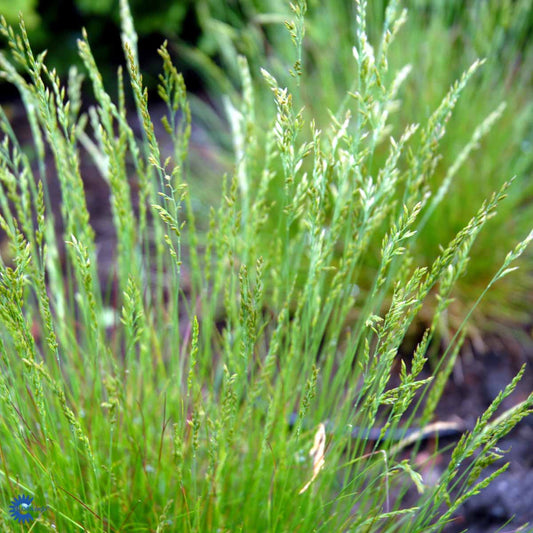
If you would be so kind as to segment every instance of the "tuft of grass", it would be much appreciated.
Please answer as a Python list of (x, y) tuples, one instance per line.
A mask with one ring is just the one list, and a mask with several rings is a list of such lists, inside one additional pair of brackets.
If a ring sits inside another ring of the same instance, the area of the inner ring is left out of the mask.
[[(187, 161), (192, 120), (183, 79), (173, 66), (166, 44), (159, 49), (163, 64), (159, 94), (168, 111), (163, 123), (174, 148), (173, 157), (163, 160), (138, 60), (136, 36), (126, 0), (121, 1), (125, 65), (143, 133), (137, 137), (125, 116), (125, 74), (117, 72), (119, 94), (115, 100), (106, 92), (86, 36), (77, 44), (97, 104), (81, 114), (79, 74), (73, 73), (66, 87), (30, 47), (22, 20), (18, 32), (2, 21), (0, 29), (11, 45), (11, 56), (0, 54), (0, 74), (19, 89), (32, 127), (38, 161), (34, 167), (2, 113), (0, 120), (3, 138), (0, 150), (0, 224), (9, 242), (11, 257), (0, 262), (0, 432), (1, 520), (8, 524), (7, 503), (21, 491), (50, 508), (35, 519), (43, 530), (138, 531), (318, 531), (440, 531), (462, 503), (496, 476), (477, 482), (480, 472), (498, 458), (493, 446), (533, 409), (533, 395), (496, 418), (497, 409), (522, 377), (522, 370), (459, 442), (437, 486), (422, 478), (414, 461), (386, 431), (426, 425), (432, 418), (466, 331), (461, 323), (429, 379), (422, 376), (428, 348), (450, 303), (450, 291), (467, 266), (475, 242), (513, 187), (509, 182), (487, 196), (467, 223), (425, 264), (415, 252), (421, 219), (431, 203), (430, 178), (436, 169), (444, 126), (480, 65), (477, 60), (450, 88), (428, 119), (419, 125), (408, 124), (394, 137), (389, 129), (389, 113), (394, 106), (405, 71), (393, 72), (386, 58), (405, 15), (390, 1), (378, 47), (371, 47), (366, 29), (366, 1), (356, 2), (356, 32), (352, 54), (353, 87), (319, 126), (302, 110), (303, 94), (313, 92), (303, 59), (306, 4), (296, 1), (288, 38), (297, 46), (290, 84), (284, 85), (269, 67), (260, 71), (272, 105), (268, 106), (254, 84), (249, 61), (237, 60), (244, 98), (228, 102), (236, 160), (233, 173), (222, 178), (222, 193), (204, 232), (190, 191)], [(97, 268), (97, 246), (86, 203), (80, 166), (81, 146), (92, 155), (108, 186), (116, 239), (115, 298), (109, 297)], [(409, 363), (402, 361), (399, 386), (389, 385), (407, 329), (433, 300), (431, 320)], [(44, 152), (52, 153), (61, 192), (63, 233), (56, 236)], [(508, 276), (533, 237), (532, 232), (508, 252), (486, 289)], [(352, 427), (383, 427), (382, 443), (366, 454), (369, 438), (349, 439)], [(415, 506), (404, 505), (408, 488), (415, 486), (421, 495)], [(375, 264), (374, 277), (368, 277), (367, 264)]]

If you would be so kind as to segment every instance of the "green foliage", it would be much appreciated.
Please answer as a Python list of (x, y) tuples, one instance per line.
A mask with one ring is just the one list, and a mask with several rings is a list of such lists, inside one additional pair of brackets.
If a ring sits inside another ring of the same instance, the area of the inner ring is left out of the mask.
[(39, 18), (36, 9), (36, 0), (0, 0), (0, 12), (6, 19), (9, 24), (13, 24), (17, 23), (20, 14), (22, 14), (26, 23), (29, 28), (35, 27), (39, 23)]
[[(304, 58), (305, 1), (296, 3), (286, 39), (297, 46), (285, 84), (270, 63), (261, 72), (265, 90), (254, 84), (258, 72), (243, 57), (236, 61), (244, 96), (227, 100), (236, 158), (234, 173), (224, 178), (218, 206), (211, 209), (206, 232), (194, 222), (202, 216), (191, 197), (187, 163), (191, 118), (182, 77), (173, 66), (166, 44), (159, 49), (163, 64), (159, 93), (168, 110), (164, 125), (172, 141), (174, 156), (163, 161), (140, 69), (137, 41), (128, 4), (120, 2), (126, 70), (143, 134), (136, 136), (126, 118), (124, 76), (119, 69), (117, 102), (107, 93), (86, 36), (78, 41), (78, 50), (94, 93), (95, 107), (81, 114), (79, 75), (73, 71), (67, 88), (31, 49), (23, 23), (17, 33), (2, 20), (0, 30), (10, 43), (10, 56), (0, 55), (0, 74), (19, 89), (30, 120), (37, 153), (36, 172), (2, 112), (0, 126), (5, 136), (0, 147), (0, 224), (8, 239), (12, 261), (0, 261), (0, 429), (1, 521), (7, 522), (6, 508), (13, 495), (25, 491), (50, 508), (36, 519), (43, 530), (198, 531), (440, 531), (460, 504), (494, 478), (477, 483), (478, 475), (501, 455), (494, 445), (533, 409), (533, 395), (494, 419), (498, 407), (516, 386), (522, 371), (460, 440), (437, 486), (422, 477), (412, 455), (406, 459), (400, 444), (384, 434), (380, 449), (364, 455), (367, 439), (349, 440), (352, 426), (402, 429), (431, 420), (465, 333), (462, 323), (430, 379), (421, 377), (428, 347), (450, 303), (449, 292), (467, 266), (475, 242), (514, 186), (506, 182), (479, 204), (464, 226), (426, 263), (416, 253), (420, 222), (431, 202), (430, 192), (443, 132), (456, 105), (481, 64), (477, 60), (453, 83), (428, 118), (417, 125), (406, 122), (397, 134), (389, 129), (389, 113), (394, 107), (405, 71), (395, 72), (386, 59), (404, 17), (393, 1), (388, 7), (377, 52), (369, 45), (365, 1), (357, 2), (355, 48), (349, 50), (353, 78), (330, 112), (313, 117), (301, 104), (318, 88), (312, 82), (322, 66), (311, 66), (308, 78)], [(116, 235), (116, 298), (108, 298), (97, 272), (97, 247), (84, 195), (79, 147), (87, 147), (108, 186)], [(399, 387), (389, 386), (401, 341), (429, 303), (431, 320), (409, 366), (402, 361)], [(487, 286), (496, 285), (512, 271), (533, 237), (531, 232), (506, 255)], [(56, 236), (46, 176), (54, 169), (61, 189), (63, 233)], [(401, 503), (410, 486), (422, 494), (414, 507)], [(45, 147), (53, 154), (55, 169), (44, 168)], [(373, 278), (365, 265), (375, 263)]]
[[(189, 0), (169, 3), (163, 0), (156, 0), (148, 3), (140, 0), (133, 0), (130, 4), (140, 34), (159, 33), (165, 35), (175, 35), (180, 33), (185, 15), (193, 3)], [(75, 3), (80, 12), (86, 15), (96, 14), (100, 16), (112, 17), (118, 21), (118, 16), (117, 3), (113, 0), (76, 0)]]
[[(93, 52), (99, 63), (106, 88), (115, 84), (115, 66), (121, 61), (120, 48), (120, 21), (119, 2), (115, 0), (48, 0), (40, 5), (33, 0), (16, 0), (12, 2), (0, 1), (0, 15), (5, 16), (8, 24), (18, 24), (19, 13), (23, 15), (32, 44), (47, 51), (48, 64), (56, 69), (61, 79), (66, 79), (71, 65), (80, 66), (76, 43), (84, 27), (90, 36), (94, 48)], [(131, 6), (140, 36), (148, 41), (155, 35), (162, 36), (180, 37), (192, 43), (198, 40), (198, 32), (194, 19), (194, 2), (187, 0), (168, 2), (164, 0), (156, 0), (149, 2), (133, 0)], [(149, 90), (155, 89), (158, 80), (148, 78)], [(0, 48), (5, 48), (6, 44), (3, 38), (0, 42)], [(149, 63), (148, 74), (155, 69)], [(185, 23), (187, 16), (189, 21)]]

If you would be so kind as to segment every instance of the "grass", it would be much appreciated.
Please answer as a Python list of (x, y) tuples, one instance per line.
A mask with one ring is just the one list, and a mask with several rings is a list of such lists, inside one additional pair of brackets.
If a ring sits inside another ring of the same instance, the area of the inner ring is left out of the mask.
[[(378, 447), (363, 439), (351, 441), (347, 436), (353, 426), (399, 429), (429, 424), (467, 331), (462, 322), (429, 379), (424, 376), (427, 350), (451, 302), (451, 289), (466, 269), (475, 241), (515, 185), (507, 183), (486, 198), (463, 228), (427, 263), (417, 261), (418, 226), (431, 203), (429, 180), (437, 163), (445, 124), (481, 64), (477, 61), (453, 84), (428, 119), (417, 125), (409, 123), (391, 137), (387, 112), (395, 105), (401, 80), (385, 61), (404, 17), (395, 1), (389, 4), (379, 47), (370, 48), (366, 31), (366, 2), (358, 2), (352, 68), (355, 87), (318, 126), (301, 109), (301, 95), (314, 89), (296, 63), (291, 86), (281, 85), (271, 71), (260, 71), (272, 105), (257, 92), (247, 60), (237, 60), (244, 98), (229, 105), (236, 159), (235, 172), (223, 178), (222, 195), (203, 225), (190, 192), (187, 160), (191, 116), (183, 79), (173, 66), (165, 44), (160, 50), (163, 65), (159, 95), (169, 108), (165, 124), (175, 155), (163, 161), (137, 59), (136, 37), (126, 1), (121, 4), (126, 70), (143, 134), (137, 138), (126, 119), (125, 73), (118, 71), (119, 93), (115, 100), (105, 90), (86, 37), (77, 44), (97, 106), (82, 114), (79, 74), (73, 72), (66, 87), (31, 48), (22, 22), (17, 32), (2, 22), (1, 31), (11, 44), (11, 56), (0, 55), (0, 74), (20, 90), (32, 128), (38, 159), (33, 167), (3, 114), (0, 118), (4, 139), (0, 151), (0, 221), (12, 251), (0, 265), (0, 430), (1, 524), (4, 529), (16, 528), (6, 509), (20, 492), (33, 496), (35, 506), (49, 506), (33, 523), (42, 530), (135, 531), (441, 531), (463, 502), (507, 468), (479, 482), (479, 473), (499, 458), (495, 445), (532, 409), (533, 396), (500, 415), (498, 409), (522, 375), (523, 369), (458, 443), (436, 486), (422, 477), (415, 462), (417, 447), (407, 455), (395, 439), (385, 438)], [(111, 281), (98, 278), (97, 245), (87, 209), (80, 166), (80, 146), (88, 148), (107, 183), (117, 237), (116, 270)], [(427, 304), (432, 308), (431, 320), (410, 359), (401, 361), (400, 385), (389, 386), (404, 337)], [(62, 235), (56, 235), (44, 160), (45, 150), (52, 152), (61, 191)], [(531, 231), (496, 265), (486, 290), (507, 278), (533, 237)], [(289, 29), (299, 59), (304, 36), (305, 3), (297, 2)], [(375, 264), (375, 274), (364, 294), (359, 285), (368, 273), (367, 264)], [(411, 487), (420, 491), (416, 506), (402, 503)], [(106, 289), (111, 282), (116, 285), (113, 299)]]
[[(532, 78), (531, 60), (532, 48), (527, 38), (532, 11), (529, 1), (509, 2), (475, 0), (471, 2), (408, 0), (402, 3), (408, 10), (408, 15), (386, 56), (389, 67), (384, 82), (390, 85), (394, 75), (400, 71), (406, 76), (388, 110), (386, 133), (372, 151), (370, 174), (374, 175), (384, 166), (388, 153), (387, 136), (392, 131), (398, 136), (407, 123), (425, 123), (442, 100), (448, 87), (478, 58), (486, 59), (464, 89), (453, 116), (445, 123), (439, 143), (439, 157), (422, 185), (432, 191), (451, 189), (451, 194), (435, 194), (422, 218), (412, 250), (417, 262), (427, 264), (434, 260), (442, 243), (449, 242), (474, 214), (481, 198), (488, 196), (513, 175), (516, 179), (505, 203), (500, 206), (501, 218), (492, 220), (476, 241), (468, 270), (456, 282), (452, 294), (455, 299), (440, 327), (445, 340), (454, 334), (462, 320), (494, 273), (494, 265), (502, 263), (508, 250), (529, 231), (531, 216), (529, 176), (533, 167), (530, 145), (532, 140), (530, 90)], [(325, 129), (330, 121), (329, 110), (339, 119), (350, 106), (347, 92), (356, 90), (358, 81), (354, 74), (352, 47), (357, 38), (354, 1), (333, 0), (326, 9), (316, 2), (309, 2), (305, 19), (306, 36), (300, 54), (296, 53), (282, 23), (291, 15), (286, 2), (242, 2), (244, 14), (228, 5), (205, 0), (198, 3), (199, 19), (205, 35), (205, 50), (212, 54), (218, 50), (220, 60), (216, 63), (200, 51), (177, 47), (180, 57), (188, 56), (214, 85), (229, 92), (240, 83), (236, 67), (239, 53), (248, 57), (258, 100), (265, 102), (269, 99), (258, 70), (266, 65), (282, 86), (294, 86), (293, 95), (308, 121), (314, 120), (319, 129)], [(530, 270), (524, 267), (512, 278), (501, 281), (476, 308), (468, 336), (474, 339), (478, 349), (487, 333), (516, 338), (517, 324), (528, 325), (532, 282)], [(388, 1), (373, 1), (368, 5), (367, 30), (369, 43), (378, 50)], [(368, 261), (358, 282), (362, 291), (370, 290), (377, 268), (376, 261)], [(256, 109), (257, 122), (268, 122), (271, 110), (265, 104)], [(300, 84), (297, 89), (289, 72), (297, 61), (300, 65)], [(384, 228), (370, 244), (378, 255)], [(518, 264), (525, 264), (532, 258), (529, 252)], [(432, 309), (423, 321), (428, 326), (432, 313)], [(412, 141), (420, 142), (419, 132)], [(401, 195), (394, 199), (402, 203)]]

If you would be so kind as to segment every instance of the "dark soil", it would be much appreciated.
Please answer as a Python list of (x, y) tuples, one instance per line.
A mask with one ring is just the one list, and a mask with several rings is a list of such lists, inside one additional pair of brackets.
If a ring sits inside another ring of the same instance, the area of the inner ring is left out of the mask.
[[(485, 490), (467, 502), (446, 529), (446, 533), (458, 533), (462, 531), (481, 533), (524, 531), (533, 531), (533, 416), (519, 424), (499, 445), (500, 449), (506, 451), (505, 457), (486, 471), (484, 475), (488, 475), (505, 462), (510, 462), (510, 467)], [(485, 341), (486, 353), (473, 348), (462, 356), (454, 374), (448, 385), (436, 414), (438, 420), (461, 419), (467, 427), (471, 427), (500, 391), (508, 384), (524, 362), (533, 360), (533, 350), (518, 343), (502, 343), (496, 337)], [(107, 280), (114, 267), (115, 236), (110, 211), (107, 186), (87, 157), (83, 157), (81, 170), (84, 178), (88, 206), (91, 216), (91, 223), (96, 233), (100, 275), (102, 280)], [(195, 129), (192, 138), (193, 158), (208, 160), (210, 165), (223, 166), (218, 158), (211, 153), (201, 130)], [(31, 136), (24, 118), (24, 110), (17, 104), (10, 104), (8, 110), (21, 143), (25, 145), (31, 144)], [(533, 389), (533, 371), (529, 368), (514, 393), (504, 403), (502, 410), (507, 409), (526, 398)], [(56, 220), (60, 220), (60, 195), (59, 188), (52, 175), (54, 167), (53, 159), (50, 155), (49, 169)], [(424, 475), (438, 481), (439, 463), (434, 462), (430, 470), (421, 470)], [(439, 466), (444, 467), (446, 460), (443, 456)], [(527, 523), (531, 524), (524, 529), (517, 529)]]
[[(488, 476), (506, 462), (510, 463), (508, 470), (501, 475), (483, 491), (466, 502), (458, 513), (455, 521), (447, 527), (446, 533), (457, 533), (466, 530), (472, 533), (491, 533), (495, 532), (510, 533), (529, 522), (528, 526), (523, 531), (533, 532), (533, 415), (524, 420), (498, 444), (498, 448), (505, 452), (504, 457), (486, 470), (482, 477)], [(460, 417), (471, 428), (476, 420), (519, 371), (521, 365), (531, 359), (532, 354), (518, 345), (513, 348), (508, 346), (506, 351), (492, 351), (482, 354), (475, 354), (462, 358), (460, 362), (462, 376), (451, 380), (437, 410), (437, 415), (447, 420), (452, 414)], [(529, 365), (521, 381), (512, 395), (504, 401), (497, 415), (519, 402), (526, 399), (533, 389), (533, 372)], [(499, 344), (495, 339), (492, 344)]]

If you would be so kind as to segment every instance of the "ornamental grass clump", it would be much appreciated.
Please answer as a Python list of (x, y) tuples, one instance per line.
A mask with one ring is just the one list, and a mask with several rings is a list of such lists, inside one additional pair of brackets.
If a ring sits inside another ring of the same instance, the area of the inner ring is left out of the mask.
[[(440, 319), (450, 304), (450, 290), (466, 268), (473, 243), (513, 186), (510, 182), (481, 202), (471, 219), (428, 264), (418, 264), (413, 253), (420, 222), (435, 192), (429, 186), (446, 124), (464, 88), (481, 65), (478, 60), (454, 83), (427, 122), (390, 132), (387, 121), (405, 75), (388, 71), (387, 52), (406, 15), (390, 2), (379, 47), (374, 50), (367, 38), (365, 1), (358, 2), (353, 53), (354, 88), (320, 126), (304, 117), (297, 94), (304, 89), (299, 58), (305, 30), (305, 2), (294, 4), (295, 20), (287, 25), (297, 50), (292, 87), (281, 86), (269, 70), (260, 71), (272, 100), (268, 122), (255, 121), (258, 105), (247, 60), (239, 58), (244, 98), (229, 104), (236, 161), (232, 174), (223, 177), (220, 201), (205, 214), (190, 197), (188, 162), (191, 117), (183, 78), (174, 67), (165, 43), (159, 50), (163, 65), (158, 95), (168, 107), (164, 126), (172, 142), (173, 156), (165, 158), (151, 117), (127, 1), (121, 1), (126, 74), (119, 69), (117, 99), (106, 92), (86, 35), (77, 43), (96, 104), (84, 112), (79, 97), (83, 74), (73, 71), (66, 86), (31, 49), (22, 21), (17, 31), (2, 22), (0, 30), (10, 43), (11, 55), (0, 54), (0, 75), (19, 89), (33, 133), (35, 162), (19, 143), (4, 113), (0, 117), (3, 139), (0, 151), (0, 223), (10, 247), (0, 266), (0, 467), (3, 528), (12, 527), (7, 504), (21, 492), (48, 508), (35, 518), (42, 530), (139, 531), (441, 531), (460, 505), (496, 476), (480, 481), (479, 474), (499, 457), (494, 447), (532, 409), (533, 395), (502, 414), (497, 409), (515, 387), (522, 371), (460, 440), (436, 485), (421, 475), (413, 453), (405, 453), (406, 429), (430, 424), (464, 336), (463, 323), (429, 376), (425, 358)], [(98, 245), (87, 206), (80, 163), (82, 149), (90, 154), (108, 187), (116, 238), (116, 265), (109, 281), (98, 273)], [(434, 313), (410, 360), (400, 360), (399, 349), (408, 329), (431, 299)], [(532, 238), (532, 232), (508, 254), (488, 286), (508, 275)], [(56, 234), (49, 180), (52, 170), (60, 183), (62, 232)], [(142, 132), (136, 136), (126, 113), (126, 84), (131, 90)], [(364, 295), (357, 284), (366, 262), (376, 263), (376, 275)], [(372, 162), (377, 146), (386, 146), (387, 157), (378, 169)], [(368, 428), (382, 427), (380, 440), (370, 440)], [(415, 505), (405, 497), (412, 487), (420, 493)], [(45, 166), (46, 152), (53, 155), (54, 169)], [(399, 385), (390, 383), (399, 361)], [(355, 427), (364, 428), (356, 440), (349, 437)], [(368, 244), (380, 240), (378, 251)]]

